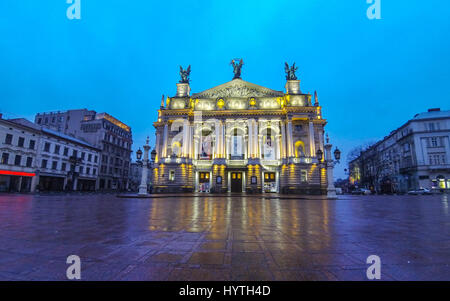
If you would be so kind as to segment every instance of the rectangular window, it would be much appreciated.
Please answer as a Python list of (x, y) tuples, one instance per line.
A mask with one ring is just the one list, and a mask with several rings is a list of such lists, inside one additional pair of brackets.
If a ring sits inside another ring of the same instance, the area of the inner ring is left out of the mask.
[(62, 163), (61, 167), (61, 171), (66, 171), (66, 163)]
[(47, 160), (43, 159), (41, 163), (41, 168), (47, 168)]
[(34, 149), (35, 147), (35, 140), (30, 140), (29, 143), (29, 149)]
[(265, 172), (264, 175), (264, 182), (267, 183), (271, 182), (275, 182), (275, 178), (276, 176), (274, 172)]
[(80, 166), (79, 169), (79, 173), (82, 174), (83, 172), (83, 166)]
[(307, 170), (301, 170), (301, 182), (307, 182), (308, 178)]
[(74, 157), (77, 157), (77, 150), (74, 149), (72, 153), (73, 158)]
[(25, 138), (23, 137), (19, 137), (18, 141), (18, 145), (19, 147), (23, 147), (24, 145)]
[(46, 142), (45, 141), (44, 150), (44, 151), (49, 152), (50, 150), (50, 143)]
[(11, 134), (7, 134), (5, 138), (5, 142), (3, 143), (8, 144), (12, 144), (12, 140), (13, 136)]
[(26, 167), (31, 167), (32, 165), (32, 159), (33, 161), (32, 157), (27, 157), (26, 163)]
[(88, 154), (88, 159), (87, 159), (90, 163), (92, 160), (92, 154)]
[(52, 164), (52, 169), (55, 170), (57, 169), (57, 164), (58, 162), (57, 161), (53, 161)]
[(98, 157), (99, 156), (95, 155), (94, 160), (95, 163), (97, 163), (98, 159)]
[(429, 123), (429, 131), (434, 131), (435, 129), (434, 123)]
[(1, 164), (8, 164), (9, 157), (9, 153), (3, 153), (2, 156), (1, 160)]
[(69, 148), (68, 147), (64, 147), (64, 151), (63, 154), (64, 156), (68, 156)]
[(60, 145), (55, 145), (54, 153), (57, 154), (59, 154), (60, 150)]
[(15, 158), (15, 162), (13, 163), (17, 166), (20, 166), (21, 164), (21, 157), (20, 155), (16, 155)]
[(431, 147), (436, 147), (438, 146), (437, 137), (432, 137), (431, 140)]
[(90, 169), (88, 166), (86, 169), (86, 174), (90, 174)]
[(96, 175), (97, 170), (94, 168), (93, 171), (93, 175)]
[(84, 160), (85, 158), (85, 152), (81, 152), (81, 159)]

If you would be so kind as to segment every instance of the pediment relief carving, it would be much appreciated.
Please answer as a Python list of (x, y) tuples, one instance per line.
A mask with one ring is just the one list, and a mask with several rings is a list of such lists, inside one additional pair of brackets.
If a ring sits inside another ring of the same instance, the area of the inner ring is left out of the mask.
[(283, 96), (283, 92), (273, 90), (260, 86), (241, 80), (234, 80), (224, 84), (193, 95), (193, 97), (198, 98), (217, 98), (222, 97), (226, 98), (239, 97), (247, 98), (245, 97), (274, 97)]

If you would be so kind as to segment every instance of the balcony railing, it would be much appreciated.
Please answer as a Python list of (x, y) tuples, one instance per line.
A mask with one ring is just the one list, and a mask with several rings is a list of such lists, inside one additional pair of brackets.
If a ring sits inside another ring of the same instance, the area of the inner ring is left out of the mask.
[(305, 163), (310, 164), (314, 162), (313, 158), (311, 157), (295, 157), (297, 158), (292, 158), (294, 164), (295, 163)]

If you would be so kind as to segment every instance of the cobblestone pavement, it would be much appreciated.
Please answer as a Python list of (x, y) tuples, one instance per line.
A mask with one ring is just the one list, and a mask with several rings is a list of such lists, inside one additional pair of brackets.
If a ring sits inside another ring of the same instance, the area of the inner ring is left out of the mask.
[(450, 280), (450, 227), (449, 200), (446, 195), (426, 196), (340, 196), (339, 200), (266, 199), (258, 197), (178, 197), (147, 199), (118, 198), (113, 195), (0, 195), (0, 280), (66, 280), (66, 257), (73, 254), (81, 257), (81, 280), (366, 280), (367, 256), (374, 254), (381, 258), (381, 280)]

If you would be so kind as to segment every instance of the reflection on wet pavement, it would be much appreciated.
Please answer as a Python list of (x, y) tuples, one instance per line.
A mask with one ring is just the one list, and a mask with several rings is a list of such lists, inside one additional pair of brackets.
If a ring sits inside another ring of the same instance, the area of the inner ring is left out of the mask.
[(72, 254), (80, 256), (82, 263), (82, 280), (366, 280), (367, 257), (373, 254), (380, 256), (382, 280), (450, 280), (450, 221), (447, 196), (343, 196), (338, 200), (265, 199), (258, 197), (216, 197), (129, 199), (117, 198), (111, 195), (0, 195), (0, 280), (66, 280), (66, 257)]

